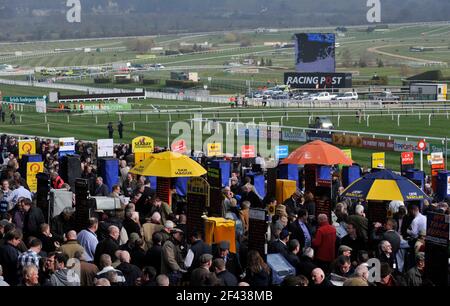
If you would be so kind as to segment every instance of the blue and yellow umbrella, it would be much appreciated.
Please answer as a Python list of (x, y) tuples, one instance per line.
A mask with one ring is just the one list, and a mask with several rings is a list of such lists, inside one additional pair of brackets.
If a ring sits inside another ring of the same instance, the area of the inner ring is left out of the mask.
[(389, 170), (384, 169), (382, 170), (368, 174), (350, 184), (343, 192), (341, 196), (349, 198), (382, 201), (390, 201), (394, 200), (403, 201), (412, 201), (428, 199), (428, 197), (420, 188), (407, 178), (396, 174)]

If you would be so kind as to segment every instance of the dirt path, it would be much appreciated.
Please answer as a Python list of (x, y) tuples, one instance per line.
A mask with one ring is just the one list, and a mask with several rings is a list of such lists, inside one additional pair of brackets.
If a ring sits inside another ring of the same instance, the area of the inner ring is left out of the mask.
[(368, 52), (374, 53), (391, 57), (401, 59), (419, 62), (431, 64), (436, 63), (444, 63), (440, 61), (435, 61), (429, 60), (413, 57), (405, 56), (378, 50), (378, 49), (383, 48), (390, 47), (403, 46), (405, 45), (382, 45), (384, 46), (372, 47), (367, 49)]

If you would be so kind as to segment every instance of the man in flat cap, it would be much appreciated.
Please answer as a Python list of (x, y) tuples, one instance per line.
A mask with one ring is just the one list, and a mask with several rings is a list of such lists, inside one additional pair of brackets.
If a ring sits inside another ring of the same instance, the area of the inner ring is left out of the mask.
[(206, 280), (209, 278), (211, 273), (210, 270), (212, 263), (213, 256), (210, 254), (205, 253), (201, 255), (199, 259), (200, 263), (200, 267), (194, 269), (191, 275), (190, 285), (193, 286), (202, 286), (204, 285)]
[(221, 258), (225, 261), (226, 267), (227, 270), (231, 273), (236, 276), (238, 280), (243, 271), (240, 262), (239, 257), (234, 253), (230, 252), (229, 247), (230, 249), (230, 242), (224, 240), (219, 243), (218, 248), (218, 256), (215, 257), (217, 258)]
[(176, 286), (180, 284), (182, 277), (182, 273), (186, 272), (184, 265), (184, 260), (180, 246), (182, 242), (183, 236), (183, 231), (177, 228), (173, 228), (170, 232), (170, 238), (164, 244), (162, 248), (161, 274), (166, 274), (169, 278), (171, 285)]

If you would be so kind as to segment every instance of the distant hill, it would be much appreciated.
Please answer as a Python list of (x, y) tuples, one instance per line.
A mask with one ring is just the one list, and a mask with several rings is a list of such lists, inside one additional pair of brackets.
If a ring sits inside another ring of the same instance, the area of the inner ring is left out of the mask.
[[(71, 24), (66, 21), (65, 16), (67, 11), (66, 0), (0, 0), (0, 27), (7, 30), (0, 31), (0, 41), (9, 41), (55, 39), (161, 34), (173, 32), (196, 32), (218, 30), (232, 30), (246, 28), (271, 27), (299, 27), (332, 26), (366, 24), (367, 0), (212, 0), (82, 0), (82, 22), (78, 24)], [(450, 0), (382, 0), (382, 23), (394, 23), (449, 20)]]

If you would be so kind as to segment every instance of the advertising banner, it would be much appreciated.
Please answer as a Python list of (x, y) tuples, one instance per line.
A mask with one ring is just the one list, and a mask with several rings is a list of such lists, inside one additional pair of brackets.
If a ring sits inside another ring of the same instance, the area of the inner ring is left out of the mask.
[(21, 159), (22, 155), (25, 154), (35, 154), (36, 152), (36, 145), (34, 140), (19, 140), (18, 144), (19, 146), (19, 159)]
[(182, 154), (186, 153), (187, 148), (186, 141), (183, 139), (179, 139), (171, 144), (171, 149), (174, 153), (175, 152)]
[(75, 152), (75, 138), (73, 137), (68, 137), (66, 138), (59, 138), (59, 156), (61, 157), (68, 154), (74, 154)]
[(114, 146), (113, 139), (98, 139), (97, 142), (97, 156), (100, 157), (113, 157), (113, 148)]
[(292, 88), (314, 89), (321, 88), (352, 88), (352, 74), (348, 73), (321, 73), (317, 72), (311, 73), (304, 73), (288, 72), (284, 74), (284, 84), (288, 85)]
[(316, 132), (311, 131), (307, 132), (307, 140), (309, 141), (320, 140), (328, 143), (332, 143), (332, 133), (324, 132)]
[(276, 146), (275, 149), (275, 158), (278, 159), (284, 158), (288, 157), (289, 153), (289, 149), (288, 146), (284, 145), (285, 146)]
[(357, 147), (361, 148), (362, 146), (362, 137), (358, 136), (339, 134), (341, 133), (333, 133), (332, 137), (332, 141), (334, 145), (344, 146), (349, 147)]
[(27, 165), (27, 178), (26, 176), (27, 183), (31, 192), (37, 192), (37, 180), (36, 175), (41, 172), (44, 172), (44, 163), (42, 162), (28, 162)]
[(376, 153), (373, 153), (372, 156), (372, 168), (385, 168), (385, 152), (380, 152)]
[[(417, 142), (409, 141), (394, 140), (394, 151), (399, 152), (409, 152), (420, 153), (420, 150), (418, 149)], [(426, 149), (422, 152), (425, 154), (429, 154), (430, 152), (430, 147), (429, 143), (426, 143)]]
[(223, 155), (222, 152), (222, 150), (221, 143), (208, 143), (207, 146), (207, 156), (210, 157), (215, 156), (219, 156)]
[(402, 152), (401, 155), (401, 165), (414, 165), (414, 153), (412, 152)]
[(243, 145), (241, 149), (241, 157), (244, 158), (253, 158), (257, 155), (255, 153), (255, 149), (254, 145)]
[(307, 140), (307, 136), (305, 132), (297, 131), (282, 131), (281, 136), (281, 140), (285, 141), (300, 142), (306, 142)]
[(149, 153), (153, 152), (154, 148), (154, 142), (153, 138), (145, 136), (138, 136), (132, 140), (132, 153)]
[(362, 148), (377, 150), (392, 151), (394, 150), (394, 140), (383, 139), (371, 138), (362, 138)]

